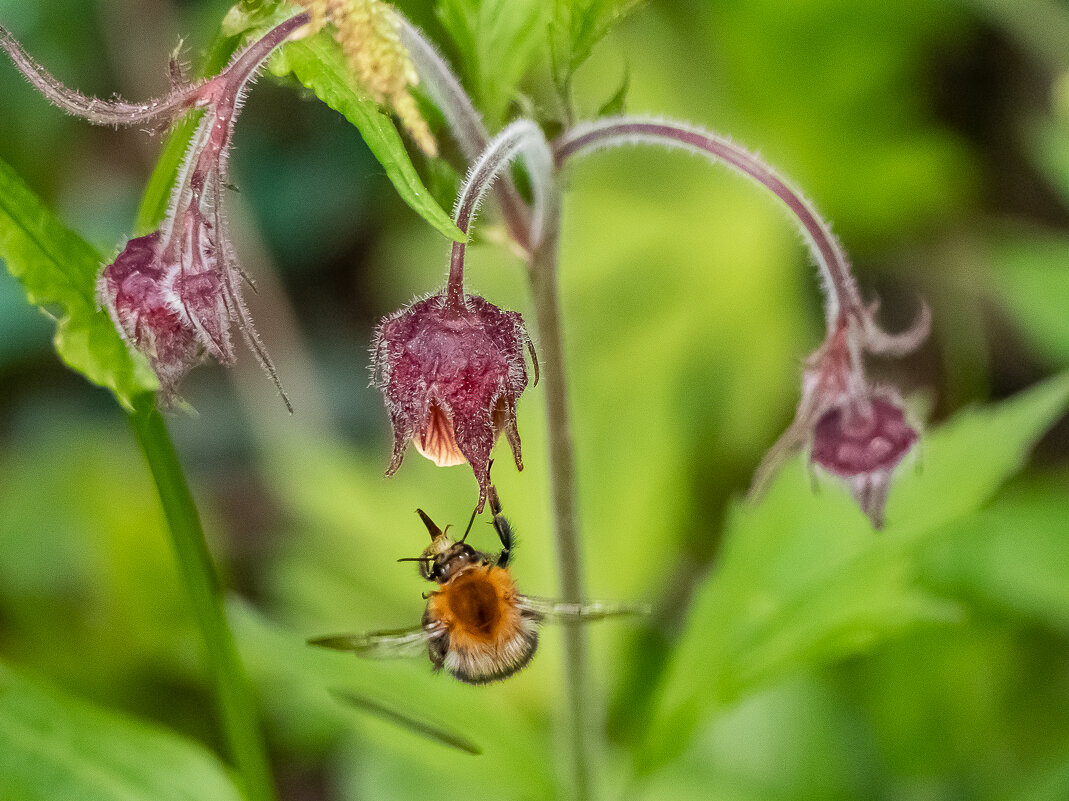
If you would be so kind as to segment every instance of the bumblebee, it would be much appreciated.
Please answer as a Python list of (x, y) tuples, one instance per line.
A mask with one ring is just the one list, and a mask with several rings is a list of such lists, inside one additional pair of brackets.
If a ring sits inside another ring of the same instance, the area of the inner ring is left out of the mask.
[(547, 620), (572, 623), (591, 621), (619, 615), (649, 613), (643, 606), (604, 603), (572, 604), (520, 594), (509, 569), (514, 540), (512, 526), (504, 516), (495, 486), (490, 486), (488, 494), (492, 523), (503, 547), (495, 556), (478, 551), (465, 542), (479, 510), (474, 511), (462, 538), (455, 542), (420, 509), (416, 509), (432, 540), (420, 557), (400, 559), (417, 562), (421, 577), (438, 584), (438, 589), (424, 595), (428, 602), (420, 625), (405, 629), (323, 637), (310, 640), (310, 644), (352, 652), (364, 657), (385, 657), (413, 655), (425, 648), (436, 673), (443, 668), (461, 681), (477, 686), (505, 679), (529, 664), (538, 646), (539, 624)]

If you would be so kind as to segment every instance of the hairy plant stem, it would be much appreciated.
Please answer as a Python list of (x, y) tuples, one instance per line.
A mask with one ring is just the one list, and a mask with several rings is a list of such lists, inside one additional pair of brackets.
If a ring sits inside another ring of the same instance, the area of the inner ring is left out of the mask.
[[(490, 138), (480, 115), (449, 65), (419, 29), (398, 13), (401, 20), (401, 37), (419, 76), (430, 97), (442, 112), (453, 136), (466, 160), (473, 164), (486, 149)], [(530, 210), (520, 195), (510, 175), (505, 175), (494, 189), (503, 218), (513, 240), (528, 252), (532, 251)]]
[[(497, 161), (498, 165), (480, 182), (474, 178), (509, 128), (492, 141), (473, 103), (446, 62), (416, 27), (402, 18), (402, 39), (430, 96), (441, 109), (463, 154), (473, 166), (456, 205), (457, 226), (467, 234), (473, 214), (485, 189), (466, 200), (471, 186), (488, 185), (501, 174), (503, 179), (494, 190), (511, 238), (529, 254), (529, 279), (534, 300), (542, 355), (549, 364), (541, 379), (545, 388), (550, 474), (560, 595), (564, 601), (581, 604), (585, 596), (577, 517), (575, 459), (569, 420), (567, 383), (558, 284), (558, 262), (560, 223), (560, 193), (552, 160), (540, 128), (532, 124), (522, 137), (527, 168), (535, 191), (535, 212), (524, 202), (504, 167), (516, 156), (516, 147)], [(572, 774), (571, 784), (573, 801), (588, 801), (591, 792), (590, 717), (586, 689), (587, 666), (585, 639), (581, 626), (565, 626), (564, 635), (566, 691)], [(453, 243), (447, 295), (453, 303), (463, 298), (463, 263), (467, 244)]]
[[(578, 527), (575, 457), (568, 404), (568, 389), (558, 279), (558, 261), (560, 224), (559, 203), (549, 203), (541, 244), (534, 252), (529, 272), (530, 285), (536, 313), (543, 367), (542, 378), (546, 401), (550, 477), (560, 596), (565, 602), (580, 603), (585, 600), (584, 577)], [(574, 801), (586, 801), (591, 795), (591, 763), (590, 753), (591, 713), (588, 702), (586, 641), (582, 627), (575, 625), (564, 626), (565, 687), (567, 703), (572, 775), (572, 789)]]
[[(546, 397), (549, 461), (560, 595), (565, 602), (580, 604), (585, 597), (577, 521), (575, 463), (569, 419), (562, 325), (560, 311), (557, 268), (560, 225), (560, 190), (553, 170), (552, 155), (541, 129), (530, 120), (516, 120), (491, 140), (471, 167), (455, 204), (454, 219), (458, 228), (468, 234), (480, 202), (497, 179), (521, 153), (524, 157), (534, 190), (534, 207), (522, 233), (530, 254), (529, 277), (535, 304), (541, 351), (550, 364), (542, 377)], [(565, 672), (570, 750), (572, 761), (572, 797), (577, 801), (586, 801), (590, 796), (590, 714), (587, 702), (585, 640), (581, 628), (573, 625), (565, 628)], [(453, 243), (446, 301), (457, 309), (463, 305), (463, 270), (467, 243)]]
[(136, 399), (131, 423), (152, 474), (164, 512), (183, 579), (203, 641), (209, 669), (214, 682), (219, 713), (232, 758), (236, 766), (249, 801), (273, 801), (276, 796), (253, 693), (226, 619), (218, 579), (206, 542), (196, 507), (165, 423), (157, 408), (154, 396), (146, 395)]
[(840, 328), (845, 319), (864, 321), (865, 311), (846, 256), (827, 223), (804, 196), (758, 157), (721, 135), (682, 123), (666, 120), (637, 117), (609, 117), (594, 122), (577, 124), (554, 142), (554, 159), (559, 167), (570, 159), (600, 149), (637, 144), (652, 144), (688, 150), (716, 162), (720, 162), (765, 187), (784, 203), (795, 218), (820, 268), (823, 281), (827, 329), (830, 335)]
[[(529, 120), (520, 119), (510, 124), (493, 139), (471, 167), (458, 195), (454, 210), (454, 222), (465, 235), (469, 233), (480, 203), (495, 182), (522, 152), (528, 164), (535, 195), (535, 210), (524, 239), (535, 246), (540, 242), (545, 219), (550, 206), (556, 206), (556, 194), (552, 173), (552, 157), (543, 133), (537, 125)], [(466, 248), (466, 242), (454, 242), (452, 246), (447, 291), (448, 303), (455, 308), (461, 309), (463, 305), (463, 271)]]

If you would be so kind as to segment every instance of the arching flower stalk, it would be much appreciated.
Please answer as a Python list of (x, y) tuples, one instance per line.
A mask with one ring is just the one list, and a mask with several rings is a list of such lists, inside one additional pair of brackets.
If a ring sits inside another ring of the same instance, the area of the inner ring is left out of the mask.
[(182, 82), (172, 67), (173, 88), (166, 96), (141, 103), (90, 98), (66, 87), (30, 58), (9, 33), (0, 27), (0, 43), (32, 85), (61, 109), (95, 124), (121, 126), (139, 125), (162, 132), (193, 109), (204, 111), (175, 181), (166, 218), (155, 232), (132, 239), (103, 271), (98, 282), (99, 296), (129, 345), (146, 355), (157, 375), (163, 401), (173, 401), (182, 377), (207, 353), (225, 365), (235, 361), (229, 330), (236, 323), (246, 343), (275, 383), (287, 407), (291, 409), (272, 362), (253, 327), (241, 293), (241, 281), (248, 280), (235, 259), (223, 209), (228, 157), (235, 121), (250, 83), (271, 53), (311, 18), (307, 11), (285, 21), (238, 53), (217, 76), (192, 84)]
[[(517, 469), (522, 469), (521, 445), (516, 420), (516, 405), (528, 382), (524, 351), (531, 352), (537, 382), (537, 360), (520, 313), (501, 309), (482, 298), (464, 293), (463, 272), (466, 243), (453, 243), (446, 290), (417, 301), (384, 319), (377, 329), (372, 349), (374, 382), (382, 390), (395, 435), (394, 453), (387, 475), (398, 470), (410, 440), (419, 452), (440, 466), (470, 463), (480, 487), (479, 510), (483, 505), (489, 485), (489, 455), (498, 436), (504, 433), (512, 449)], [(493, 140), (470, 171), (460, 192), (453, 215), (459, 229), (468, 234), (481, 201), (498, 176), (523, 151), (544, 162), (538, 173), (548, 175), (549, 149), (538, 126), (522, 119), (507, 128)], [(552, 196), (547, 187), (536, 185), (536, 208), (545, 209), (545, 199)], [(542, 213), (536, 213), (536, 227)]]
[(823, 345), (805, 362), (801, 400), (793, 423), (766, 455), (755, 474), (750, 495), (757, 496), (785, 457), (810, 443), (810, 461), (845, 481), (862, 509), (876, 528), (881, 527), (891, 473), (917, 441), (917, 433), (907, 422), (900, 402), (893, 392), (875, 389), (864, 376), (863, 357), (867, 352), (902, 356), (918, 347), (928, 334), (931, 319), (926, 306), (910, 330), (897, 336), (882, 332), (875, 321), (875, 306), (866, 306), (861, 300), (849, 263), (829, 227), (806, 198), (759, 158), (724, 137), (687, 125), (665, 120), (636, 117), (617, 117), (576, 125), (554, 142), (554, 158), (558, 167), (576, 156), (611, 147), (638, 144), (654, 144), (691, 151), (732, 168), (771, 191), (791, 211), (820, 269), (828, 330)]

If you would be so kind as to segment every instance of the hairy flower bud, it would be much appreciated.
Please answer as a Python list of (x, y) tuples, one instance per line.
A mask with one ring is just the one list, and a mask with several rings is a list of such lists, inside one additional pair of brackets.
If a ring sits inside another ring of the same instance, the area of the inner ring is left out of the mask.
[(927, 333), (930, 321), (926, 309), (911, 331), (895, 338), (879, 330), (873, 318), (874, 309), (864, 309), (856, 319), (844, 315), (818, 351), (809, 359), (803, 374), (803, 393), (795, 420), (766, 456), (756, 474), (751, 494), (759, 492), (778, 464), (791, 453), (808, 444), (810, 461), (847, 483), (855, 499), (877, 529), (883, 526), (883, 515), (892, 473), (918, 440), (917, 431), (907, 422), (901, 403), (893, 393), (872, 389), (862, 370), (861, 357), (865, 351), (903, 353), (917, 346)]
[(159, 232), (132, 240), (100, 277), (98, 294), (107, 300), (107, 306), (117, 327), (128, 344), (146, 355), (160, 382), (162, 395), (165, 400), (173, 399), (178, 382), (200, 358), (204, 348), (198, 341), (195, 328), (189, 321), (158, 257)]
[(483, 506), (489, 485), (490, 452), (499, 434), (504, 433), (512, 449), (518, 470), (522, 468), (521, 445), (516, 422), (516, 405), (528, 382), (524, 353), (527, 348), (536, 358), (520, 313), (504, 311), (479, 296), (465, 295), (462, 309), (449, 304), (444, 293), (420, 300), (384, 319), (377, 330), (372, 350), (374, 383), (382, 390), (395, 435), (393, 458), (386, 474), (391, 475), (399, 468), (410, 440), (419, 452), (440, 466), (470, 463), (480, 486), (479, 509)]
[(917, 439), (917, 432), (906, 423), (903, 409), (889, 399), (875, 397), (870, 399), (868, 409), (860, 410), (849, 406), (831, 408), (818, 420), (813, 429), (813, 442), (810, 455), (811, 460), (830, 472), (845, 478), (881, 471), (889, 471), (897, 465)]
[(883, 523), (883, 510), (892, 472), (918, 439), (918, 434), (905, 420), (903, 409), (893, 400), (879, 396), (867, 398), (866, 407), (858, 408), (849, 402), (829, 409), (817, 421), (813, 428), (810, 461), (846, 481), (860, 506), (878, 529)]
[(228, 65), (215, 76), (197, 83), (187, 83), (172, 61), (173, 88), (167, 96), (140, 103), (90, 98), (64, 86), (31, 58), (7, 31), (0, 26), (0, 45), (31, 84), (55, 104), (67, 112), (101, 125), (143, 125), (160, 132), (192, 110), (203, 110), (203, 116), (193, 136), (176, 179), (165, 219), (155, 233), (130, 240), (114, 262), (106, 266), (98, 282), (98, 294), (129, 345), (146, 355), (158, 377), (165, 401), (174, 400), (181, 377), (207, 353), (226, 365), (235, 361), (230, 339), (230, 326), (236, 323), (246, 343), (274, 381), (287, 407), (291, 409), (273, 366), (250, 321), (241, 292), (242, 273), (234, 257), (223, 208), (227, 178), (227, 162), (235, 121), (251, 80), (272, 52), (312, 18), (306, 11), (280, 23), (234, 55)]

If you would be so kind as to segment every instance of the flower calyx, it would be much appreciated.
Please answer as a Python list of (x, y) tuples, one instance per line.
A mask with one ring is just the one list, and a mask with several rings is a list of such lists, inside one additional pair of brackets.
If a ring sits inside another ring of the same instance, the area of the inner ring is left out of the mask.
[(399, 469), (409, 442), (439, 467), (470, 463), (480, 487), (478, 509), (482, 510), (490, 484), (489, 469), (491, 451), (498, 436), (504, 434), (512, 450), (517, 468), (522, 470), (521, 444), (516, 419), (517, 402), (528, 384), (525, 351), (530, 351), (537, 381), (537, 362), (533, 346), (519, 312), (503, 310), (479, 296), (465, 295), (461, 304), (450, 303), (443, 292), (415, 302), (384, 319), (378, 327), (372, 348), (374, 384), (381, 389), (394, 432), (394, 450), (387, 476)]
[(876, 306), (840, 313), (822, 346), (807, 360), (803, 371), (802, 396), (794, 421), (768, 452), (756, 472), (749, 495), (759, 495), (781, 462), (808, 444), (810, 462), (845, 482), (865, 515), (878, 530), (884, 526), (884, 510), (893, 472), (920, 438), (917, 431), (907, 420), (901, 400), (893, 390), (873, 387), (864, 374), (862, 358), (865, 353), (905, 355), (920, 345), (930, 332), (930, 313), (925, 305), (913, 326), (904, 334), (890, 335), (880, 330), (874, 319)]

